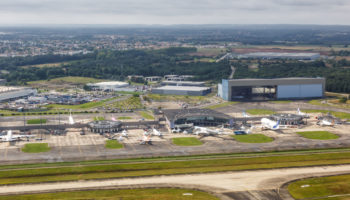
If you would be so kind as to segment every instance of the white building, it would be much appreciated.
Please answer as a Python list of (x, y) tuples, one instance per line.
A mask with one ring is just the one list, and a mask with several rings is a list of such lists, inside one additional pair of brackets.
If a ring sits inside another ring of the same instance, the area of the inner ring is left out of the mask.
[(20, 98), (23, 98), (35, 95), (37, 94), (37, 90), (32, 88), (22, 87), (12, 87), (0, 86), (0, 102), (4, 101), (8, 101)]
[(127, 87), (129, 84), (125, 82), (113, 81), (109, 82), (105, 82), (93, 83), (89, 83), (86, 85), (92, 88), (92, 89), (99, 90), (105, 90), (116, 91), (120, 89), (120, 88)]

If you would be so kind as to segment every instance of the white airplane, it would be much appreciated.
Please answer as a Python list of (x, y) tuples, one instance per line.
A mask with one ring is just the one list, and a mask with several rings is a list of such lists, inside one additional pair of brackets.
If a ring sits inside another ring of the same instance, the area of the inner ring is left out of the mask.
[(298, 115), (303, 116), (301, 117), (309, 118), (309, 115), (307, 113), (301, 112), (300, 108), (298, 108), (297, 111)]
[(144, 135), (140, 141), (140, 143), (141, 145), (150, 144), (151, 146), (152, 142), (150, 135)]
[(261, 121), (261, 125), (263, 129), (278, 130), (279, 128), (280, 121), (276, 121), (278, 122), (269, 119), (267, 118), (262, 118)]
[(112, 115), (111, 120), (113, 121), (117, 121), (115, 117)]
[(122, 142), (124, 139), (125, 138), (121, 135), (120, 135), (117, 140), (120, 142)]
[(20, 140), (22, 138), (27, 138), (27, 140), (31, 137), (35, 137), (35, 135), (13, 135), (11, 130), (9, 130), (8, 132), (7, 130), (7, 135), (0, 136), (1, 141), (4, 142), (10, 142)]
[(248, 115), (244, 110), (242, 113), (242, 115), (244, 118), (248, 118), (252, 116)]
[(120, 136), (125, 137), (127, 138), (128, 136), (128, 134), (126, 130), (123, 130), (122, 133), (123, 134)]
[(217, 130), (215, 130), (203, 127), (195, 126), (193, 132), (193, 134), (198, 135), (205, 134), (203, 135), (217, 134), (221, 134), (221, 131)]
[(74, 125), (75, 123), (75, 122), (71, 113), (71, 110), (70, 113), (68, 121), (70, 125)]
[(154, 128), (153, 129), (153, 133), (151, 134), (157, 136), (162, 137), (162, 133)]

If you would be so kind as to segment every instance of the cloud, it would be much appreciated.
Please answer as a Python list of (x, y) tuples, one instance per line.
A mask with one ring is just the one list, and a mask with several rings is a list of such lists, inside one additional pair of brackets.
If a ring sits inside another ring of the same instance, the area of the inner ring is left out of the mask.
[[(350, 2), (346, 0), (242, 0), (146, 0), (44, 0), (0, 0), (0, 23), (96, 23), (100, 24), (109, 23), (121, 24), (125, 23), (154, 24), (163, 24), (204, 23), (214, 23), (218, 24), (229, 23), (292, 23), (296, 24), (301, 23), (309, 23), (320, 24), (324, 23), (339, 24), (349, 24), (348, 19), (348, 11), (350, 8)], [(325, 21), (325, 14), (327, 17)]]

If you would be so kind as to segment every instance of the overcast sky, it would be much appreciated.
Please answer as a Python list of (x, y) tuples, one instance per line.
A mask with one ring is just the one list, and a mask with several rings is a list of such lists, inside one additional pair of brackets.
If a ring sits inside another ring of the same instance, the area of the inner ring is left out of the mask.
[(0, 0), (0, 24), (339, 24), (350, 25), (350, 0)]

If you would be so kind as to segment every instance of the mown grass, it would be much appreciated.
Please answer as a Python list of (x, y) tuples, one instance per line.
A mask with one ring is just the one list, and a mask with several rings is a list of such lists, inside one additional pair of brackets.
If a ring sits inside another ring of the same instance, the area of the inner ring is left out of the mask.
[(297, 132), (297, 134), (298, 134), (305, 138), (312, 139), (323, 140), (327, 140), (338, 139), (339, 137), (339, 136), (334, 134), (327, 131), (306, 131), (304, 132)]
[(245, 111), (248, 112), (246, 113), (253, 115), (268, 115), (275, 114), (275, 112), (271, 110), (263, 109), (249, 109)]
[(343, 119), (350, 119), (350, 113), (340, 112), (325, 110), (321, 110), (309, 109), (305, 109), (307, 110), (303, 110), (303, 112), (310, 113), (321, 113), (325, 114), (329, 113), (333, 115), (338, 118)]
[(104, 106), (107, 102), (115, 99), (119, 97), (112, 97), (114, 98), (110, 98), (99, 101), (94, 102), (90, 102), (82, 104), (76, 105), (66, 105), (56, 104), (52, 104), (45, 106), (49, 109), (89, 109), (97, 107)]
[(230, 105), (232, 105), (237, 103), (239, 102), (227, 102), (219, 104), (218, 104), (205, 107), (207, 109), (216, 109), (229, 106)]
[(105, 146), (106, 148), (111, 149), (119, 149), (124, 147), (123, 144), (122, 144), (115, 140), (107, 140)]
[(155, 119), (153, 115), (150, 113), (146, 111), (141, 111), (139, 112), (141, 116), (145, 119), (150, 120), (154, 120)]
[(68, 77), (53, 78), (55, 79), (48, 80), (44, 80), (28, 82), (28, 84), (50, 84), (60, 84), (64, 83), (81, 84), (94, 83), (106, 81), (102, 79), (98, 79), (86, 77), (70, 76), (66, 76)]
[(121, 163), (101, 165), (97, 162), (96, 165), (56, 167), (48, 168), (24, 169), (16, 169), (0, 171), (0, 184), (35, 183), (41, 182), (60, 181), (86, 180), (95, 179), (118, 178), (125, 177), (148, 176), (157, 175), (178, 174), (195, 173), (216, 172), (245, 170), (264, 169), (290, 167), (297, 167), (319, 165), (346, 164), (350, 163), (350, 152), (325, 153), (306, 155), (288, 155), (244, 158), (229, 158), (217, 159), (199, 160), (177, 161), (146, 162), (144, 163)]
[(139, 97), (131, 97), (127, 99), (122, 101), (117, 101), (107, 107), (113, 108), (117, 108), (121, 110), (131, 110), (143, 108), (143, 106)]
[(194, 137), (179, 137), (177, 138), (172, 138), (173, 145), (174, 144), (180, 146), (196, 146), (204, 144), (198, 139)]
[[(158, 188), (156, 189), (133, 189), (111, 190), (92, 190), (84, 191), (62, 192), (48, 193), (36, 194), (16, 195), (0, 196), (0, 200), (27, 200), (31, 199), (42, 200), (79, 200), (83, 199), (106, 200), (110, 200), (114, 199), (123, 200), (185, 200), (189, 199), (194, 200), (219, 200), (219, 198), (207, 193), (201, 191), (185, 189), (167, 188)], [(183, 195), (185, 193), (190, 193), (193, 194), (189, 196)]]
[(124, 116), (120, 117), (117, 118), (120, 120), (128, 120), (132, 119), (132, 117)]
[(293, 102), (290, 100), (276, 100), (274, 101), (270, 101), (268, 102), (279, 104), (285, 104)]
[(47, 152), (51, 150), (51, 149), (48, 145), (48, 143), (27, 143), (29, 144), (25, 144), (25, 145), (22, 149), (21, 148), (22, 152), (29, 153), (36, 153)]
[(96, 116), (96, 118), (95, 116), (93, 120), (96, 121), (101, 121), (105, 120), (105, 117), (100, 116)]
[(207, 102), (208, 101), (206, 96), (193, 96), (175, 95), (169, 95), (153, 94), (149, 94), (145, 97), (154, 101), (179, 101), (189, 103)]
[(47, 120), (48, 119), (29, 119), (28, 121), (27, 119), (27, 124), (46, 124)]
[(246, 135), (232, 135), (233, 138), (239, 142), (246, 143), (265, 143), (272, 142), (273, 140), (273, 138), (268, 137), (262, 134), (248, 134)]
[(341, 175), (339, 176), (321, 177), (317, 178), (313, 178), (297, 181), (292, 183), (288, 185), (288, 190), (291, 195), (296, 199), (333, 199), (331, 200), (349, 199), (349, 196), (329, 198), (326, 198), (326, 196), (336, 195), (349, 194), (350, 192), (350, 175)]

